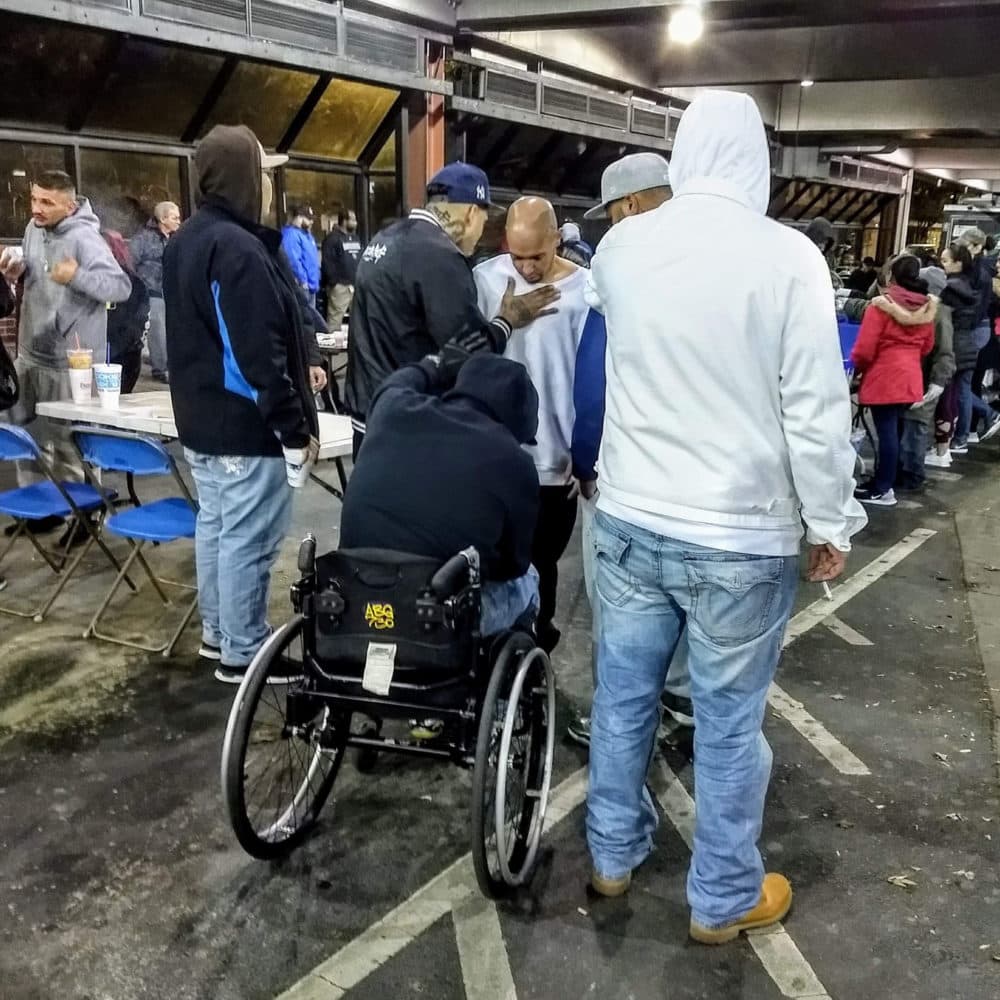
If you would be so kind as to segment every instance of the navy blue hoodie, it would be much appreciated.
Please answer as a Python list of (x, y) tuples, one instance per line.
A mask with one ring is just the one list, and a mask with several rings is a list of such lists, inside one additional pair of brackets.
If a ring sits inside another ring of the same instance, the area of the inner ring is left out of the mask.
[(379, 548), (439, 559), (442, 563), (470, 545), (479, 549), (485, 579), (501, 581), (517, 578), (528, 570), (538, 509), (539, 483), (532, 457), (520, 446), (533, 440), (538, 424), (538, 396), (523, 365), (488, 354), (477, 354), (465, 363), (451, 389), (439, 367), (431, 360), (405, 366), (385, 380), (371, 403), (365, 437), (345, 495), (341, 523), (341, 548)]

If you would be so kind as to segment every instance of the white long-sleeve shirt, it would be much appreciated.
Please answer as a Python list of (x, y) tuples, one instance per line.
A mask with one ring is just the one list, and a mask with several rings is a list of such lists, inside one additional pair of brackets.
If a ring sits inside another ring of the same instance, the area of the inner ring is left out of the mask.
[[(533, 455), (541, 486), (567, 484), (571, 476), (572, 466), (570, 454), (574, 416), (574, 377), (577, 353), (589, 309), (584, 295), (588, 273), (586, 269), (577, 268), (553, 285), (562, 293), (553, 315), (539, 317), (526, 327), (512, 332), (503, 356), (525, 365), (539, 395), (539, 425), (535, 445), (526, 449)], [(518, 274), (508, 253), (479, 264), (474, 271), (480, 309), (486, 317), (497, 315), (510, 278), (515, 280), (515, 295), (537, 290)]]
[(595, 253), (588, 299), (605, 314), (608, 335), (606, 414), (599, 472), (603, 510), (680, 540), (739, 552), (788, 555), (798, 550), (804, 520), (810, 544), (829, 543), (844, 551), (868, 519), (853, 495), (854, 452), (849, 440), (851, 415), (826, 262), (806, 237), (765, 217), (770, 191), (769, 153), (759, 111), (747, 96), (713, 91), (692, 103), (681, 122), (670, 170), (675, 198), (654, 211), (622, 221), (608, 232)]

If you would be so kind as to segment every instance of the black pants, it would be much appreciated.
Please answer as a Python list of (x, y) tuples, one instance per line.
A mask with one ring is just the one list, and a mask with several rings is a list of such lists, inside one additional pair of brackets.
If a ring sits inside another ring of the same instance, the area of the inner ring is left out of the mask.
[(543, 486), (540, 490), (540, 505), (532, 549), (532, 561), (540, 577), (540, 607), (538, 619), (539, 636), (551, 627), (555, 613), (558, 579), (558, 561), (565, 552), (573, 533), (577, 516), (577, 499), (568, 497), (570, 486)]
[(140, 346), (120, 356), (112, 358), (112, 363), (118, 363), (122, 365), (121, 394), (129, 394), (133, 392), (141, 372), (142, 356), (142, 350)]
[(355, 429), (353, 431), (352, 460), (356, 463), (359, 451), (364, 441), (364, 433)]

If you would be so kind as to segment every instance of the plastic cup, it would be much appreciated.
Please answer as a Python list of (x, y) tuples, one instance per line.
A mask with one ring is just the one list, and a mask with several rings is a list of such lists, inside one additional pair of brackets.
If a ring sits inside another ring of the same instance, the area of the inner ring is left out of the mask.
[(104, 409), (115, 410), (119, 408), (122, 372), (122, 364), (100, 364), (93, 366), (94, 378), (96, 384), (100, 407)]
[(92, 397), (92, 365), (93, 351), (88, 348), (67, 349), (67, 361), (68, 365), (72, 400), (75, 403), (85, 403), (90, 401)]

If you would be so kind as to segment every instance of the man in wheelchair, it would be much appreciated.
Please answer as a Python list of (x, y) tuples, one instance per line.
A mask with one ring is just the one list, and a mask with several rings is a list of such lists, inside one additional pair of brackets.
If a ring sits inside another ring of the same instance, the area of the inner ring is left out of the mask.
[(341, 549), (379, 548), (446, 561), (471, 545), (480, 553), (482, 580), (481, 634), (488, 637), (534, 617), (538, 606), (538, 577), (530, 561), (540, 486), (532, 459), (521, 445), (533, 443), (538, 424), (538, 396), (524, 366), (485, 352), (466, 358), (446, 347), (444, 358), (433, 356), (400, 369), (384, 381), (371, 403), (365, 436), (344, 499), (341, 526)]

